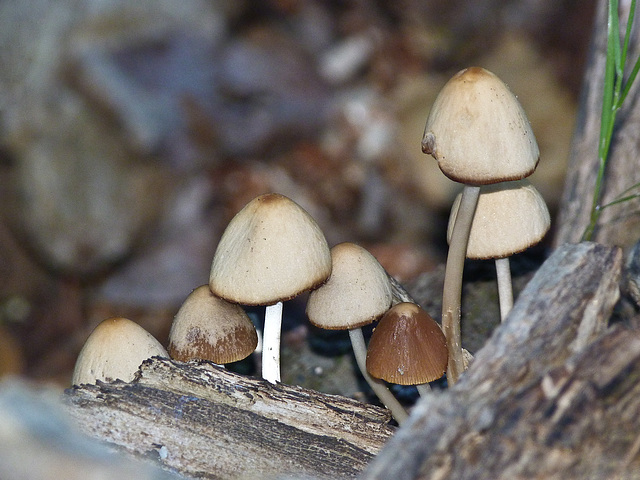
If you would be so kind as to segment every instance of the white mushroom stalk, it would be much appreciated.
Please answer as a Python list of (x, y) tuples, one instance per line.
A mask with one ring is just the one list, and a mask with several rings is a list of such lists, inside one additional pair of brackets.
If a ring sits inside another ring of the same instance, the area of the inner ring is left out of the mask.
[(498, 291), (501, 322), (505, 320), (510, 311), (513, 306), (513, 292), (509, 257), (499, 258), (495, 259), (495, 264), (496, 268)]
[(274, 383), (281, 381), (280, 364), (280, 352), (281, 332), (283, 305), (282, 301), (272, 305), (266, 306), (263, 332), (262, 355), (262, 377), (269, 382)]

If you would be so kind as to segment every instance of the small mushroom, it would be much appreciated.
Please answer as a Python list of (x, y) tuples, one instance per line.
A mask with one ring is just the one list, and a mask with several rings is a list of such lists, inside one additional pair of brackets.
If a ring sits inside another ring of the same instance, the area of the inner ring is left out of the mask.
[(247, 305), (266, 305), (263, 338), (262, 377), (273, 383), (280, 381), (280, 343), (283, 301), (291, 299), (305, 291), (313, 289), (325, 282), (331, 272), (331, 257), (328, 245), (323, 233), (315, 221), (304, 209), (287, 197), (272, 192), (255, 198), (234, 216), (223, 233), (212, 262), (209, 285), (213, 294), (231, 302)]
[(242, 360), (251, 354), (256, 348), (258, 341), (256, 330), (248, 316), (240, 305), (231, 303), (214, 295), (210, 290), (208, 285), (202, 285), (191, 292), (182, 305), (175, 316), (170, 330), (168, 351), (171, 357), (180, 361), (187, 361), (195, 359), (209, 360), (217, 364), (226, 364)]
[(441, 170), (447, 177), (464, 185), (457, 218), (452, 232), (446, 266), (443, 300), (442, 323), (449, 350), (448, 380), (453, 385), (464, 370), (460, 330), (460, 310), (463, 268), (469, 234), (480, 191), (479, 186), (524, 178), (534, 172), (539, 160), (539, 149), (525, 112), (515, 97), (501, 80), (491, 72), (479, 67), (470, 67), (459, 72), (446, 83), (435, 100), (427, 120), (422, 141), (422, 150), (436, 159)]
[(422, 397), (430, 390), (429, 383), (443, 376), (446, 370), (448, 361), (448, 352), (445, 337), (440, 327), (426, 311), (416, 304), (408, 302), (403, 302), (395, 305), (382, 316), (371, 337), (366, 358), (366, 367), (371, 376), (399, 385), (415, 385)]
[(371, 377), (366, 368), (366, 346), (361, 327), (370, 324), (379, 318), (390, 308), (392, 301), (392, 291), (387, 273), (372, 254), (362, 247), (353, 243), (345, 242), (334, 246), (331, 250), (332, 272), (327, 282), (309, 295), (306, 312), (310, 322), (317, 327), (332, 330), (348, 330), (357, 364), (363, 376), (374, 392), (400, 424), (408, 417), (406, 411), (389, 390), (382, 382)]
[[(550, 227), (550, 217), (548, 209), (541, 195), (527, 179), (482, 186), (470, 233), (466, 257), (473, 259), (495, 259), (500, 305), (501, 320), (505, 319), (513, 304), (513, 296), (509, 260), (509, 256), (522, 251), (540, 242)], [(448, 224), (448, 239), (450, 239), (462, 196), (458, 195), (454, 202)]]
[(97, 383), (95, 381), (111, 382), (117, 379), (127, 382), (131, 382), (143, 361), (154, 356), (158, 356), (168, 358), (168, 354), (162, 345), (149, 333), (136, 323), (128, 319), (120, 317), (114, 317), (102, 321), (92, 332), (86, 341), (77, 358), (72, 378), (72, 384), (76, 385)]

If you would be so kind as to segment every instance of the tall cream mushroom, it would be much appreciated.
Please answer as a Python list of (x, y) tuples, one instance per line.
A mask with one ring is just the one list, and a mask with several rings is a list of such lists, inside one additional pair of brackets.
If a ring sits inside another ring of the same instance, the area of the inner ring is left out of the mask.
[(168, 357), (166, 350), (154, 337), (138, 324), (128, 319), (121, 317), (114, 317), (105, 320), (98, 324), (86, 341), (77, 358), (72, 378), (72, 384), (77, 385), (91, 383), (98, 381), (111, 382), (117, 379), (127, 382), (131, 382), (143, 361), (154, 356)]
[(172, 358), (182, 361), (197, 359), (209, 360), (217, 364), (225, 364), (239, 361), (250, 355), (256, 348), (258, 341), (256, 330), (249, 317), (240, 305), (228, 302), (221, 298), (215, 296), (210, 290), (209, 285), (202, 285), (191, 292), (181, 306), (174, 318), (170, 331), (168, 353)]
[(290, 299), (305, 291), (313, 289), (325, 282), (331, 272), (331, 257), (328, 245), (323, 233), (315, 221), (304, 209), (287, 197), (272, 192), (255, 198), (234, 216), (224, 232), (216, 250), (212, 263), (209, 285), (213, 294), (231, 302), (247, 305), (266, 305), (263, 338), (262, 376), (272, 383), (280, 381), (280, 344), (282, 313), (282, 302)]
[(422, 142), (422, 150), (436, 159), (442, 172), (452, 180), (465, 184), (462, 194), (457, 218), (452, 232), (447, 260), (443, 298), (442, 324), (449, 350), (448, 380), (453, 385), (463, 371), (463, 361), (460, 330), (460, 310), (463, 268), (468, 239), (481, 185), (496, 183), (524, 178), (533, 173), (539, 160), (539, 149), (524, 110), (508, 88), (497, 76), (480, 67), (470, 67), (459, 72), (447, 82), (436, 98), (428, 117)]
[(430, 391), (429, 383), (443, 376), (447, 368), (448, 354), (446, 340), (440, 327), (428, 313), (415, 303), (402, 302), (395, 305), (382, 316), (371, 337), (366, 358), (366, 370), (375, 378), (401, 385), (415, 385), (422, 397)]
[[(550, 227), (550, 217), (548, 209), (541, 195), (527, 179), (482, 186), (471, 228), (466, 256), (471, 259), (495, 259), (500, 306), (501, 320), (505, 319), (513, 304), (513, 298), (509, 256), (522, 251), (540, 242)], [(461, 199), (460, 193), (454, 201), (448, 225), (448, 240), (451, 238)]]
[(332, 272), (326, 283), (311, 293), (308, 300), (306, 312), (310, 322), (317, 327), (332, 330), (348, 330), (357, 364), (364, 378), (381, 401), (387, 406), (399, 424), (407, 418), (406, 411), (389, 390), (381, 381), (371, 377), (366, 368), (366, 346), (361, 327), (370, 324), (379, 318), (390, 308), (392, 301), (392, 291), (387, 273), (372, 254), (357, 244), (346, 242), (335, 245), (331, 250)]

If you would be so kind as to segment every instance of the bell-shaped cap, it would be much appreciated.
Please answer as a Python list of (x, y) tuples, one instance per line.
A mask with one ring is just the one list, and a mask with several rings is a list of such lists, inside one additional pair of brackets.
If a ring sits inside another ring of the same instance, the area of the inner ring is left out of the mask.
[[(540, 242), (550, 227), (550, 214), (542, 196), (527, 179), (516, 181), (482, 186), (473, 220), (467, 248), (467, 257), (473, 259), (504, 258), (524, 250)], [(461, 194), (456, 197), (450, 214), (447, 237), (449, 242), (451, 237), (461, 198)]]
[(470, 67), (459, 72), (446, 83), (435, 100), (428, 117), (422, 142), (422, 150), (436, 159), (442, 172), (452, 180), (467, 184), (480, 185), (520, 179), (533, 173), (539, 160), (539, 149), (526, 114), (517, 99), (503, 82), (494, 74), (480, 67)]
[(224, 364), (239, 361), (250, 355), (256, 348), (258, 341), (256, 330), (250, 319), (240, 305), (230, 303), (214, 295), (210, 290), (208, 285), (202, 285), (191, 292), (182, 305), (174, 318), (170, 332), (168, 352), (172, 358), (181, 361), (187, 361), (197, 359), (208, 360), (218, 364)]
[(380, 317), (390, 308), (392, 301), (392, 294), (391, 285), (386, 272), (373, 255), (364, 248), (354, 243), (346, 242), (335, 245), (331, 250), (332, 264), (332, 272), (327, 282), (319, 288), (311, 292), (307, 303), (306, 312), (310, 322), (314, 325), (324, 329), (343, 330), (355, 328), (371, 323)]
[(414, 303), (404, 302), (395, 305), (381, 318), (372, 335), (369, 343), (366, 362), (366, 367), (371, 376), (392, 383), (402, 385), (418, 385), (430, 382), (442, 377), (447, 368), (448, 352), (445, 337), (440, 327), (426, 311)]
[(120, 317), (115, 317), (104, 320), (95, 328), (86, 341), (78, 356), (73, 373), (72, 384), (76, 385), (96, 383), (97, 380), (104, 382), (111, 382), (119, 379), (126, 382), (131, 382), (143, 361), (154, 356), (158, 356), (168, 358), (168, 354), (162, 345), (148, 332), (138, 324), (128, 319)]
[(223, 234), (214, 256), (211, 269), (209, 286), (214, 294), (229, 301), (249, 305), (269, 305), (292, 298), (323, 283), (331, 273), (331, 258), (329, 248), (323, 233), (313, 218), (295, 202), (280, 194), (272, 193), (258, 196), (250, 202), (231, 220)]

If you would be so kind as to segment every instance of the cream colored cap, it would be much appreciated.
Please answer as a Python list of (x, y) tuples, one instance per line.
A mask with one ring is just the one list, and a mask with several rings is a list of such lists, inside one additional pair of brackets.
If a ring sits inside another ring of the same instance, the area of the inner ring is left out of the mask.
[(224, 364), (238, 361), (247, 357), (255, 350), (258, 340), (255, 328), (248, 316), (240, 305), (230, 303), (214, 295), (207, 284), (197, 288), (187, 297), (174, 318), (169, 336), (169, 345), (168, 350), (171, 357), (180, 361), (187, 361), (195, 359), (209, 360), (217, 364)]
[[(482, 185), (471, 229), (467, 250), (467, 257), (474, 259), (503, 258), (522, 251), (540, 242), (550, 227), (550, 217), (548, 209), (541, 195), (527, 180), (523, 180), (483, 186)], [(448, 226), (447, 239), (450, 241), (461, 198), (459, 193), (453, 204)]]
[(385, 270), (371, 253), (362, 247), (352, 243), (346, 242), (334, 246), (331, 250), (332, 264), (332, 272), (327, 282), (322, 286), (311, 293), (308, 300), (306, 311), (308, 318), (313, 325), (326, 329), (342, 330), (355, 328), (371, 323), (382, 315), (390, 308), (392, 300), (391, 286)]
[(77, 385), (89, 383), (94, 384), (98, 380), (104, 382), (111, 382), (117, 379), (127, 382), (131, 382), (143, 361), (154, 356), (168, 357), (166, 350), (152, 335), (136, 323), (120, 316), (103, 320), (93, 331), (88, 338), (78, 356), (72, 378), (72, 384)]
[(366, 361), (367, 371), (374, 377), (399, 385), (417, 385), (430, 382), (442, 377), (446, 370), (448, 361), (448, 351), (444, 335), (440, 327), (426, 311), (414, 303), (404, 302), (395, 305), (381, 318), (372, 335), (369, 343)]
[(467, 184), (480, 185), (520, 179), (533, 173), (539, 160), (539, 149), (526, 114), (516, 98), (502, 81), (492, 73), (480, 67), (471, 67), (459, 72), (446, 83), (435, 100), (426, 123), (422, 144), (422, 151), (433, 156), (444, 174), (452, 180)]
[(292, 298), (323, 283), (331, 272), (331, 255), (324, 235), (313, 218), (297, 204), (283, 195), (270, 193), (255, 198), (236, 214), (225, 230), (215, 253), (212, 265), (209, 283), (212, 293), (229, 301), (248, 305), (269, 305)]

